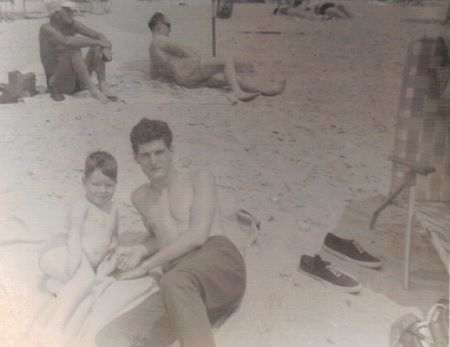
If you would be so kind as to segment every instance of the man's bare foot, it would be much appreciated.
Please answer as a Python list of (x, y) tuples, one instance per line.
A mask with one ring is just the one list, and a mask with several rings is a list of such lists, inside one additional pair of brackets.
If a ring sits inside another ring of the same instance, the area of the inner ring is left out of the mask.
[(236, 97), (240, 100), (245, 102), (250, 101), (254, 99), (260, 95), (260, 93), (252, 93), (243, 92), (239, 93), (235, 93)]
[(267, 86), (262, 87), (261, 90), (261, 94), (264, 96), (273, 96), (281, 94), (284, 90), (286, 86), (286, 81), (284, 78), (284, 80), (278, 83), (275, 83), (266, 87)]
[(108, 100), (107, 96), (100, 91), (100, 90), (96, 88), (90, 91), (92, 97), (96, 98), (98, 100), (103, 104), (106, 104)]
[(118, 97), (112, 93), (109, 89), (106, 84), (106, 82), (103, 82), (99, 83), (100, 90), (109, 100), (113, 101), (117, 101), (118, 99)]

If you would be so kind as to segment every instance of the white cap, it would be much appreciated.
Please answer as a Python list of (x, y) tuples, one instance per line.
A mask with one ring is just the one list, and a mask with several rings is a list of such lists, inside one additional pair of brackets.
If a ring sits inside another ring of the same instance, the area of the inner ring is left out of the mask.
[(69, 1), (67, 1), (61, 4), (62, 9), (63, 8), (67, 8), (72, 10), (75, 11), (77, 10), (77, 6), (75, 2)]
[(48, 3), (46, 6), (47, 11), (49, 14), (50, 15), (54, 12), (58, 11), (62, 9), (61, 4), (55, 1)]
[(61, 4), (61, 3), (54, 1), (52, 1), (46, 5), (46, 8), (49, 15), (50, 15), (54, 12), (62, 10), (64, 8), (69, 9), (73, 11), (75, 11), (77, 10), (77, 6), (75, 2), (69, 1), (67, 1)]

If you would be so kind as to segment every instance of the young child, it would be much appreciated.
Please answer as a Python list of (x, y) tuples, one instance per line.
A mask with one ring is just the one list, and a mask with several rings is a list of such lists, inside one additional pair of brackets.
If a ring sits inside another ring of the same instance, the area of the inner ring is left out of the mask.
[(56, 306), (51, 315), (50, 320), (52, 330), (57, 329), (62, 330), (81, 302), (90, 291), (97, 277), (106, 276), (115, 269), (114, 255), (110, 260), (110, 255), (118, 245), (117, 238), (119, 217), (118, 208), (111, 200), (114, 194), (117, 181), (117, 162), (111, 154), (101, 151), (90, 154), (86, 159), (84, 176), (82, 181), (85, 191), (85, 196), (74, 201), (69, 210), (67, 222), (67, 233), (58, 235), (48, 242), (39, 261), (39, 266), (47, 277), (45, 288), (56, 297)]

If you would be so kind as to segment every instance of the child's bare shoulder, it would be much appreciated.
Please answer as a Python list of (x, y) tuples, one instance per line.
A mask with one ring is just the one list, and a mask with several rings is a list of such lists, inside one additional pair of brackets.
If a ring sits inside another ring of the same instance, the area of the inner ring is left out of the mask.
[(70, 210), (84, 210), (88, 209), (90, 204), (86, 197), (79, 197), (73, 201), (70, 207)]

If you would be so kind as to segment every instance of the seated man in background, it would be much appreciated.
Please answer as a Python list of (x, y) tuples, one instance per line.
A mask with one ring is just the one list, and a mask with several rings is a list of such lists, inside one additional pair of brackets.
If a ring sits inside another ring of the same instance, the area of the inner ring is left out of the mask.
[[(64, 94), (72, 94), (86, 88), (94, 98), (98, 99), (103, 104), (107, 102), (108, 97), (113, 98), (106, 86), (106, 73), (105, 62), (112, 60), (111, 44), (103, 34), (95, 31), (73, 19), (74, 15), (72, 11), (74, 4), (69, 1), (61, 5), (57, 3), (51, 3), (46, 6), (50, 16), (50, 22), (42, 25), (39, 32), (40, 55), (47, 79), (47, 85), (50, 91), (52, 99), (56, 101), (61, 101), (65, 99)], [(99, 84), (99, 89), (92, 83), (91, 74), (95, 70)], [(81, 48), (90, 47), (85, 59), (83, 59)]]
[(153, 79), (161, 78), (167, 80), (174, 81), (179, 85), (185, 87), (196, 87), (204, 85), (211, 88), (229, 87), (239, 100), (246, 101), (252, 100), (259, 95), (272, 96), (279, 94), (284, 90), (285, 85), (285, 81), (267, 85), (255, 85), (237, 76), (233, 59), (215, 57), (209, 58), (202, 58), (192, 49), (169, 39), (169, 34), (171, 30), (171, 25), (167, 17), (163, 14), (157, 11), (151, 18), (148, 25), (152, 33), (153, 38), (149, 48), (150, 58), (150, 74)]

